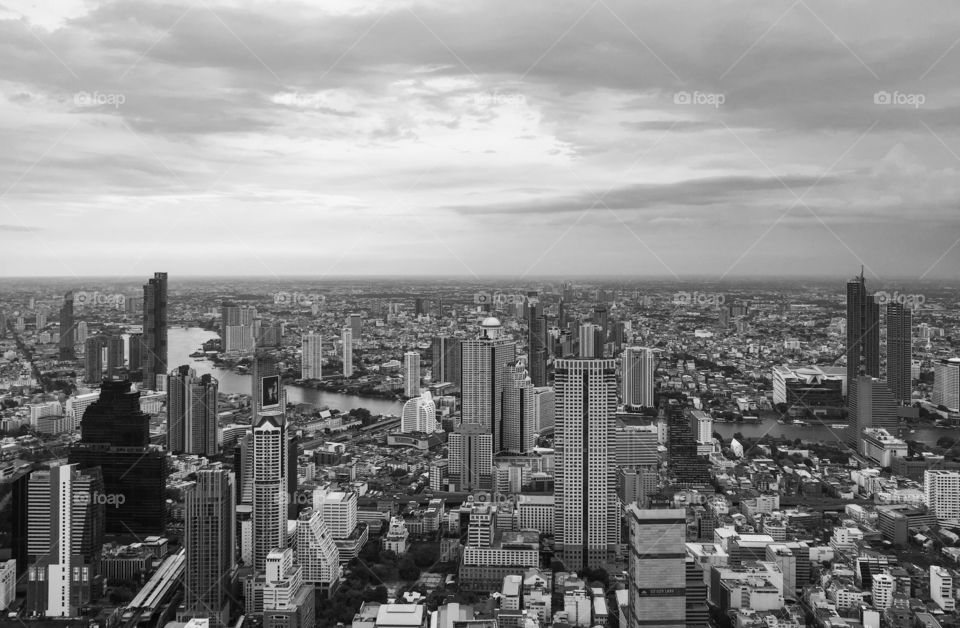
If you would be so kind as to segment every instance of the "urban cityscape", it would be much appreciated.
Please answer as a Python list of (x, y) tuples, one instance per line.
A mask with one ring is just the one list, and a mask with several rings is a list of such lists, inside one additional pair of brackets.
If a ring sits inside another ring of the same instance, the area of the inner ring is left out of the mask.
[(822, 0), (323, 0), (0, 0), (0, 462), (0, 628), (960, 628), (960, 124), (958, 6), (949, 0), (850, 2)]

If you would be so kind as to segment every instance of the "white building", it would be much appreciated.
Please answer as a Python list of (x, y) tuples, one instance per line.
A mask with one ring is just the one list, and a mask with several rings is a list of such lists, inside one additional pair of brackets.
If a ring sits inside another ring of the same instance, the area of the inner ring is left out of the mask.
[(520, 529), (538, 530), (542, 534), (553, 535), (555, 527), (555, 496), (543, 495), (527, 495), (519, 494), (517, 498), (517, 507), (520, 523)]
[(934, 364), (934, 385), (931, 400), (933, 404), (945, 407), (954, 412), (960, 411), (960, 358), (956, 357), (942, 360)]
[(339, 550), (329, 529), (319, 510), (308, 509), (300, 513), (297, 524), (295, 557), (297, 562), (303, 569), (303, 578), (304, 582), (319, 586), (323, 589), (327, 589), (338, 580), (342, 571), (340, 564)]
[(289, 611), (297, 610), (297, 597), (303, 583), (303, 575), (301, 566), (295, 563), (293, 551), (289, 548), (272, 550), (265, 558), (265, 583), (263, 587), (263, 610)]
[(534, 388), (534, 428), (537, 433), (541, 432), (544, 428), (553, 428), (555, 419), (555, 393), (552, 387), (546, 386)]
[(420, 353), (416, 351), (409, 351), (404, 353), (404, 395), (410, 398), (417, 397), (420, 393), (420, 384), (421, 380), (420, 365)]
[(954, 580), (951, 572), (944, 568), (932, 565), (930, 568), (930, 595), (932, 600), (945, 612), (949, 613), (954, 611), (956, 607), (956, 602), (954, 592)]
[(535, 407), (535, 391), (524, 361), (520, 358), (516, 363), (505, 367), (502, 404), (503, 410), (501, 445), (503, 450), (522, 453), (532, 450), (536, 444)]
[(315, 509), (320, 511), (322, 516), (333, 539), (337, 540), (349, 538), (356, 528), (358, 519), (358, 494), (352, 491), (327, 491), (319, 488), (314, 494), (313, 504)]
[(872, 575), (872, 592), (873, 606), (878, 609), (887, 609), (892, 607), (894, 594), (896, 590), (896, 584), (895, 579), (892, 575), (885, 573)]
[(960, 472), (945, 470), (926, 470), (924, 478), (925, 504), (936, 517), (940, 525), (955, 526), (960, 525)]
[(353, 335), (351, 330), (348, 326), (342, 329), (341, 337), (342, 349), (343, 375), (346, 377), (350, 377), (353, 373), (352, 351), (353, 347)]
[(885, 428), (864, 428), (862, 432), (861, 449), (860, 453), (878, 463), (883, 467), (890, 467), (893, 459), (908, 456), (908, 446), (905, 442), (891, 435)]
[(462, 341), (462, 362), (461, 366), (462, 386), (462, 425), (479, 425), (492, 434), (493, 453), (499, 452), (500, 433), (503, 417), (502, 403), (504, 386), (504, 377), (506, 366), (516, 361), (516, 342), (504, 337), (501, 323), (497, 318), (489, 317), (482, 321), (479, 336)]
[(654, 349), (639, 347), (629, 347), (624, 350), (622, 365), (622, 394), (624, 406), (633, 407), (652, 407), (654, 403), (654, 376), (656, 363)]
[(287, 521), (287, 471), (288, 465), (286, 420), (282, 411), (275, 410), (262, 412), (253, 428), (253, 509), (254, 565), (257, 570), (263, 571), (268, 554), (274, 549), (286, 547)]
[(405, 433), (432, 433), (437, 431), (436, 406), (430, 392), (425, 390), (419, 396), (412, 398), (405, 402), (402, 411), (400, 432)]
[(322, 338), (321, 334), (311, 333), (303, 336), (302, 340), (301, 363), (301, 377), (306, 380), (314, 379), (318, 380), (322, 378)]
[(17, 582), (16, 573), (16, 560), (10, 559), (0, 564), (0, 611), (8, 609), (14, 601), (16, 596), (16, 586)]
[(383, 549), (393, 551), (399, 556), (404, 555), (408, 548), (409, 532), (406, 527), (404, 520), (400, 517), (395, 516), (391, 518), (387, 534), (383, 541)]

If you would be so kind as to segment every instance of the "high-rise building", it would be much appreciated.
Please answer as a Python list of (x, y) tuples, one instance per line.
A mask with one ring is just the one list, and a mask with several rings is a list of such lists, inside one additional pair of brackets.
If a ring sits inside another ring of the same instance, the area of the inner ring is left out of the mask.
[(114, 496), (115, 503), (106, 509), (105, 529), (108, 534), (145, 535), (164, 534), (166, 522), (166, 486), (167, 466), (164, 451), (150, 445), (149, 416), (140, 409), (140, 392), (132, 389), (129, 380), (105, 380), (100, 389), (99, 398), (87, 407), (81, 421), (81, 439), (69, 449), (69, 462), (84, 470), (96, 467), (101, 469), (105, 493)]
[(617, 513), (615, 456), (613, 447), (615, 414), (617, 402), (616, 385), (616, 361), (612, 359), (562, 359), (555, 362), (556, 411), (555, 428), (555, 500), (556, 518), (555, 527), (556, 549), (568, 569), (576, 570), (604, 565), (615, 552), (619, 538), (619, 518)]
[(454, 491), (483, 490), (491, 490), (493, 483), (492, 471), (493, 449), (493, 437), (489, 430), (479, 423), (462, 423), (455, 431), (449, 434), (448, 443), (448, 476)]
[(925, 503), (929, 510), (936, 516), (938, 523), (942, 526), (955, 526), (960, 525), (960, 471), (936, 469), (937, 470), (925, 470), (924, 478)]
[(709, 463), (706, 458), (699, 456), (696, 441), (689, 421), (680, 407), (672, 407), (669, 413), (668, 420), (668, 458), (669, 467), (676, 486), (682, 488), (705, 488), (710, 486), (711, 480), (709, 472)]
[(912, 310), (901, 303), (889, 303), (886, 305), (887, 349), (886, 364), (888, 385), (896, 400), (900, 403), (910, 403), (912, 390), (911, 368), (912, 352)]
[(461, 339), (449, 336), (437, 336), (432, 339), (431, 355), (432, 365), (432, 375), (434, 383), (449, 382), (460, 388), (462, 383), (461, 370)]
[[(60, 360), (71, 360), (75, 359), (75, 349), (74, 345), (76, 345), (74, 311), (74, 297), (72, 291), (68, 291), (64, 296), (64, 300), (60, 310), (59, 327), (58, 356)], [(6, 330), (4, 325), (3, 333), (5, 334)]]
[(301, 512), (297, 521), (295, 559), (302, 568), (304, 582), (312, 585), (324, 593), (328, 593), (338, 580), (341, 574), (339, 551), (332, 535), (319, 509), (308, 509)]
[(531, 450), (535, 446), (537, 432), (534, 387), (522, 357), (516, 363), (505, 367), (503, 401), (502, 441), (501, 450), (524, 453)]
[(362, 337), (362, 323), (363, 321), (362, 314), (358, 313), (350, 313), (348, 320), (348, 324), (350, 328), (353, 340), (359, 341)]
[(265, 570), (267, 555), (274, 549), (286, 547), (288, 487), (288, 444), (286, 419), (282, 409), (262, 410), (253, 427), (253, 520), (254, 542), (254, 566), (257, 571)]
[(83, 344), (86, 340), (89, 335), (89, 329), (88, 325), (86, 321), (81, 320), (75, 323), (75, 331), (76, 329), (74, 340), (76, 344)]
[(931, 399), (933, 404), (945, 407), (952, 412), (960, 412), (960, 358), (955, 357), (934, 362), (934, 384)]
[(849, 444), (859, 451), (859, 444), (862, 438), (862, 431), (866, 428), (883, 428), (896, 435), (899, 425), (898, 403), (885, 382), (875, 378), (863, 375), (857, 378), (855, 382), (848, 383), (851, 391), (848, 396), (848, 405), (849, 409), (848, 422), (849, 427), (845, 432), (845, 436)]
[(128, 359), (128, 367), (129, 371), (140, 371), (142, 362), (143, 346), (143, 335), (140, 333), (131, 333), (127, 339)]
[(341, 333), (343, 377), (350, 377), (353, 373), (353, 333), (350, 327), (344, 327)]
[(183, 365), (171, 372), (167, 382), (167, 449), (172, 454), (193, 454), (211, 457), (218, 453), (218, 381), (207, 373), (197, 378), (195, 371), (187, 365)]
[(593, 323), (582, 323), (579, 329), (579, 357), (587, 359), (594, 358), (599, 358), (603, 356), (602, 328), (598, 325)]
[(420, 393), (420, 353), (417, 351), (409, 351), (404, 353), (404, 393), (408, 398), (417, 397)]
[(198, 469), (196, 480), (187, 485), (184, 491), (184, 542), (186, 558), (184, 582), (184, 618), (207, 618), (211, 627), (222, 628), (229, 623), (232, 598), (232, 583), (235, 573), (234, 481), (230, 472), (218, 463)]
[(863, 374), (876, 378), (880, 377), (879, 334), (880, 330), (879, 305), (873, 295), (867, 292), (862, 270), (860, 275), (847, 282), (846, 323), (846, 349), (848, 397), (853, 395), (858, 375)]
[(257, 417), (262, 411), (278, 409), (284, 410), (286, 406), (286, 391), (283, 385), (281, 372), (276, 358), (273, 354), (266, 351), (258, 351), (254, 356), (251, 366), (252, 381), (251, 379), (252, 416)]
[(437, 431), (436, 406), (430, 392), (425, 390), (421, 394), (406, 401), (402, 409), (400, 433), (432, 433)]
[(103, 365), (104, 367), (103, 353), (106, 346), (106, 340), (105, 336), (99, 335), (88, 337), (84, 345), (84, 357), (85, 371), (84, 380), (88, 383), (99, 383), (103, 377)]
[(492, 316), (482, 320), (480, 334), (476, 338), (465, 340), (462, 344), (462, 423), (479, 425), (488, 431), (492, 437), (493, 454), (503, 449), (501, 433), (503, 416), (502, 407), (505, 367), (516, 360), (516, 342), (504, 336), (500, 321)]
[(547, 385), (548, 334), (547, 320), (536, 292), (529, 292), (527, 301), (528, 305), (528, 350), (529, 356), (528, 360), (531, 379), (535, 387), (542, 387)]
[(553, 427), (555, 422), (555, 392), (553, 387), (538, 387), (534, 389), (534, 419), (533, 423), (535, 432), (539, 433), (545, 429)]
[(242, 353), (252, 351), (256, 346), (254, 334), (257, 312), (256, 308), (239, 306), (231, 302), (224, 302), (221, 306), (221, 347), (224, 352), (235, 353)]
[(686, 625), (686, 556), (685, 552), (686, 514), (685, 509), (664, 509), (644, 510), (634, 505), (627, 507), (627, 517), (629, 533), (629, 550), (627, 626), (631, 628), (675, 628)]
[(168, 278), (166, 272), (157, 272), (144, 286), (143, 333), (143, 351), (141, 355), (143, 376), (143, 387), (152, 390), (157, 389), (157, 375), (167, 373), (168, 342), (167, 335)]
[(104, 531), (104, 512), (110, 494), (106, 492), (98, 469), (82, 471), (74, 463), (32, 472), (28, 486), (28, 513), (27, 548), (29, 565), (27, 571), (27, 612), (52, 617), (73, 617), (78, 615), (79, 608), (100, 598), (102, 581), (97, 572)]
[(293, 550), (280, 547), (273, 551), (266, 557), (263, 575), (262, 596), (263, 628), (309, 628), (314, 626), (315, 602), (315, 592), (313, 586), (304, 582), (303, 567), (294, 561)]
[(125, 352), (124, 339), (122, 335), (118, 333), (111, 333), (107, 338), (106, 342), (107, 358), (106, 362), (107, 372), (107, 377), (112, 379), (120, 376), (124, 370), (125, 364)]
[(632, 408), (647, 407), (654, 407), (654, 376), (656, 365), (655, 353), (653, 349), (641, 347), (629, 347), (624, 350), (622, 362), (622, 392), (624, 405)]
[(301, 363), (301, 375), (304, 380), (318, 380), (322, 378), (322, 338), (321, 334), (311, 333), (303, 336), (302, 340)]

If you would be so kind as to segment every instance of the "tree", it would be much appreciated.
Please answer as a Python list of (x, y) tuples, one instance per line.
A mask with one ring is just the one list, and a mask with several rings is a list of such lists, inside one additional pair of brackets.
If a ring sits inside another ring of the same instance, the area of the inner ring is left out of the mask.
[(398, 574), (401, 579), (409, 582), (416, 581), (419, 577), (421, 572), (420, 569), (412, 559), (405, 557), (398, 565)]

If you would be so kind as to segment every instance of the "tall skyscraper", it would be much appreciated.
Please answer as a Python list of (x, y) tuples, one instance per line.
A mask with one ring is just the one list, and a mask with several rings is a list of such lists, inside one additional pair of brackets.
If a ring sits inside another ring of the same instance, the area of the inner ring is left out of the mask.
[(615, 453), (613, 448), (614, 424), (617, 403), (616, 384), (616, 362), (612, 359), (562, 359), (555, 362), (556, 412), (555, 427), (555, 528), (556, 550), (569, 570), (603, 566), (616, 550), (619, 537), (619, 518), (617, 514)]
[(895, 435), (899, 426), (898, 404), (885, 381), (863, 375), (854, 382), (848, 382), (848, 423), (849, 427), (844, 432), (845, 437), (850, 445), (859, 452), (863, 428), (882, 428)]
[(634, 505), (627, 507), (627, 517), (629, 534), (628, 605), (626, 616), (628, 628), (678, 628), (686, 625), (686, 572), (685, 553), (686, 513), (685, 509), (666, 509), (644, 510)]
[(879, 334), (880, 329), (879, 306), (873, 295), (867, 292), (862, 270), (860, 275), (847, 282), (846, 347), (848, 398), (853, 395), (858, 375), (862, 373), (871, 377), (880, 377)]
[(302, 378), (306, 380), (318, 380), (322, 378), (322, 335), (314, 333), (310, 333), (303, 336), (302, 340), (301, 371)]
[(300, 513), (297, 523), (295, 560), (302, 567), (304, 582), (312, 585), (325, 594), (330, 591), (341, 575), (339, 551), (332, 534), (319, 509), (307, 509)]
[[(74, 297), (72, 291), (68, 291), (64, 296), (64, 300), (60, 310), (59, 325), (58, 356), (60, 360), (71, 360), (75, 359), (75, 349), (74, 345), (76, 345), (74, 311)], [(4, 327), (3, 332), (7, 330)]]
[(912, 310), (901, 303), (889, 303), (886, 305), (887, 349), (886, 363), (888, 385), (896, 400), (900, 403), (909, 403), (912, 391), (911, 364), (912, 356)]
[(605, 344), (608, 338), (610, 329), (609, 324), (609, 309), (603, 305), (598, 305), (594, 307), (593, 320), (595, 324), (599, 326), (601, 331), (600, 335), (601, 339), (601, 345)]
[(97, 572), (104, 531), (104, 511), (109, 494), (105, 493), (100, 471), (96, 469), (81, 471), (74, 463), (32, 472), (28, 486), (28, 515), (27, 548), (29, 564), (27, 572), (27, 612), (52, 617), (76, 617), (80, 607), (100, 598), (101, 579)]
[(201, 468), (196, 474), (197, 478), (184, 489), (184, 544), (186, 552), (186, 561), (184, 581), (184, 618), (208, 618), (211, 627), (222, 628), (229, 623), (232, 598), (232, 584), (235, 568), (234, 481), (229, 471), (218, 463)]
[(401, 433), (431, 433), (437, 431), (436, 406), (430, 391), (423, 391), (419, 396), (409, 399), (403, 406), (401, 418)]
[(222, 351), (230, 353), (243, 353), (252, 351), (256, 346), (254, 335), (257, 312), (256, 308), (239, 306), (231, 302), (224, 302), (221, 306), (221, 327), (220, 334)]
[(534, 386), (539, 387), (547, 386), (547, 366), (548, 352), (547, 336), (548, 332), (547, 325), (547, 320), (543, 312), (543, 307), (536, 292), (528, 292), (528, 340), (527, 344), (529, 356), (528, 360), (530, 376)]
[(143, 335), (140, 333), (133, 333), (129, 335), (127, 342), (128, 356), (129, 371), (139, 371), (142, 363), (143, 345)]
[(924, 471), (925, 504), (941, 526), (955, 526), (960, 525), (960, 472), (953, 470), (934, 469)]
[(143, 351), (141, 355), (143, 376), (143, 387), (152, 390), (157, 388), (157, 375), (167, 373), (168, 344), (167, 335), (167, 309), (168, 303), (167, 272), (157, 272), (144, 286), (143, 333)]
[(579, 357), (586, 359), (599, 358), (603, 356), (602, 327), (593, 323), (582, 323), (579, 329)]
[(654, 376), (656, 365), (655, 353), (653, 349), (641, 347), (629, 347), (624, 350), (622, 362), (622, 392), (624, 405), (632, 408), (647, 407), (654, 407)]
[(362, 337), (362, 320), (363, 322), (362, 314), (358, 313), (351, 313), (349, 316), (348, 323), (352, 334), (352, 338), (359, 341)]
[(493, 452), (493, 437), (489, 430), (479, 423), (463, 423), (453, 432), (449, 434), (448, 445), (448, 476), (454, 491), (489, 490), (493, 488), (492, 468)]
[(172, 454), (193, 454), (211, 457), (218, 453), (218, 381), (207, 373), (197, 378), (195, 371), (187, 365), (183, 365), (171, 372), (167, 382), (167, 449)]
[(681, 488), (706, 488), (710, 486), (709, 463), (706, 458), (699, 456), (696, 438), (692, 429), (690, 420), (685, 416), (683, 409), (678, 406), (674, 406), (669, 410), (668, 421), (668, 461), (674, 484)]
[(345, 327), (342, 331), (341, 335), (342, 353), (342, 371), (344, 377), (350, 377), (353, 373), (353, 334), (351, 328)]
[(480, 425), (492, 435), (493, 454), (502, 449), (502, 407), (505, 367), (516, 360), (516, 342), (504, 337), (500, 321), (493, 317), (487, 317), (481, 324), (481, 330), (476, 338), (465, 340), (462, 344), (462, 423)]
[(286, 410), (286, 391), (283, 385), (281, 373), (275, 356), (267, 351), (258, 351), (254, 356), (251, 366), (251, 375), (252, 417), (258, 417), (262, 411), (275, 409)]
[(115, 496), (115, 504), (106, 509), (106, 532), (110, 534), (154, 535), (164, 533), (166, 521), (166, 507), (165, 482), (167, 473), (166, 456), (162, 451), (150, 445), (149, 416), (140, 410), (140, 391), (131, 390), (131, 382), (126, 380), (103, 381), (98, 399), (85, 410), (81, 423), (81, 439), (69, 449), (69, 462), (78, 464), (80, 469), (101, 468), (105, 493)]
[(88, 383), (98, 383), (102, 380), (104, 363), (103, 358), (103, 352), (106, 345), (106, 340), (105, 336), (99, 335), (88, 337), (84, 345), (84, 355), (85, 371), (84, 380)]
[(262, 411), (258, 416), (253, 427), (253, 519), (254, 541), (254, 567), (259, 573), (265, 569), (267, 556), (272, 550), (286, 548), (288, 484), (287, 433), (286, 417), (280, 409)]
[(432, 376), (434, 382), (449, 382), (458, 387), (462, 386), (461, 367), (462, 360), (460, 339), (449, 336), (437, 336), (432, 339), (431, 355), (432, 365)]
[(420, 393), (420, 353), (417, 351), (408, 351), (404, 353), (404, 394), (409, 398), (417, 397)]
[(112, 379), (121, 375), (125, 367), (125, 353), (124, 340), (122, 335), (118, 333), (112, 333), (107, 336), (106, 342), (107, 356), (106, 366), (107, 370), (107, 377)]
[(946, 407), (949, 411), (956, 412), (960, 411), (960, 358), (955, 358), (944, 359), (934, 363), (934, 385), (931, 400), (934, 405)]
[(524, 453), (534, 448), (537, 428), (535, 424), (536, 416), (534, 387), (524, 362), (521, 358), (514, 364), (505, 367), (503, 402), (502, 450)]

